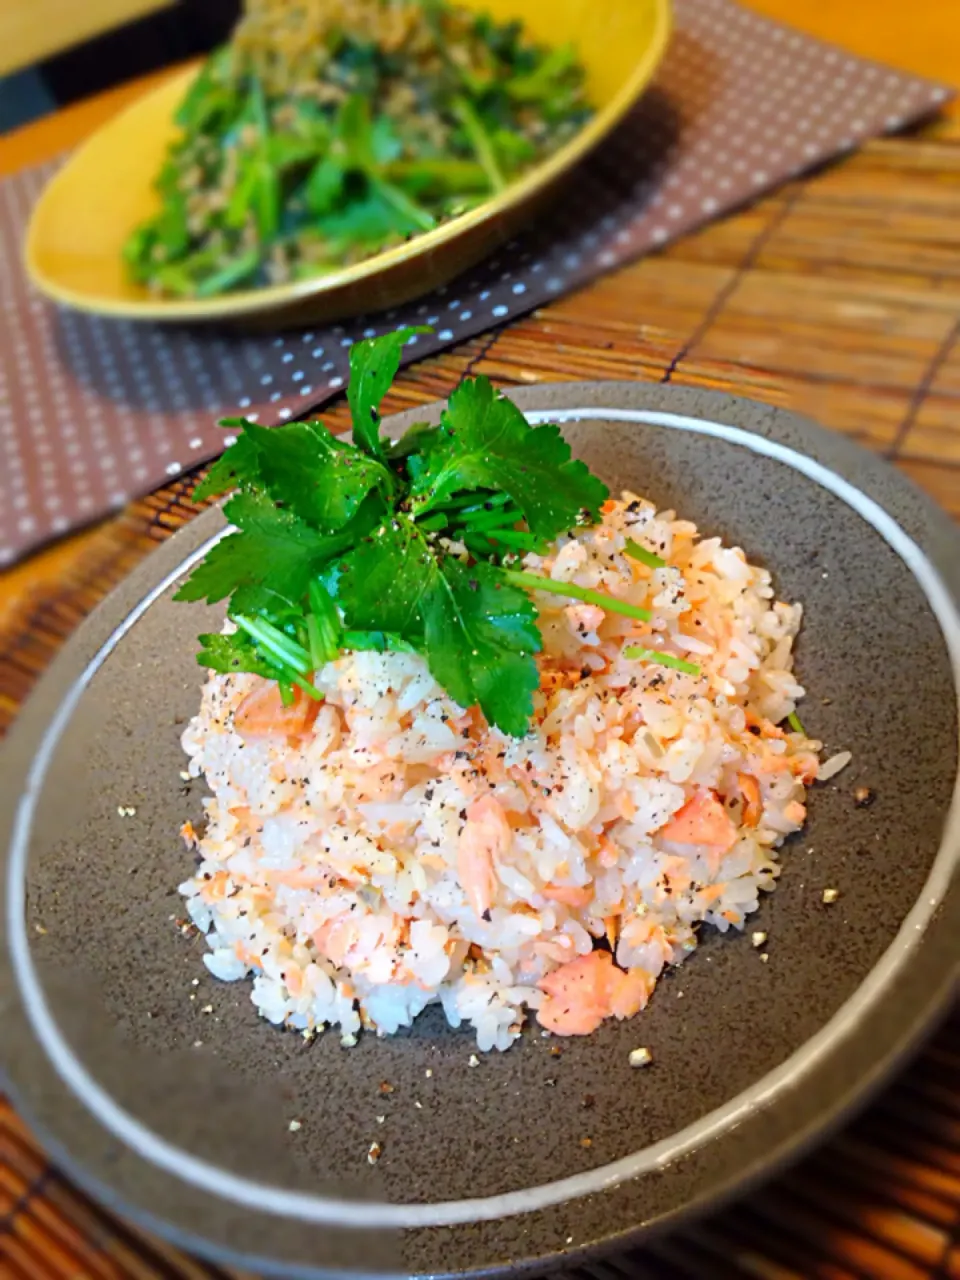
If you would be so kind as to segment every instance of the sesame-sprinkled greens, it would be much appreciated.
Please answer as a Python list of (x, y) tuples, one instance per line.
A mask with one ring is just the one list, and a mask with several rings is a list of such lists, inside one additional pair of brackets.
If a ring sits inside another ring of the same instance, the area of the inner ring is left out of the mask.
[[(250, 672), (278, 682), (285, 704), (301, 693), (319, 699), (310, 676), (343, 650), (410, 651), (422, 654), (439, 683), (463, 706), (478, 704), (490, 723), (516, 737), (527, 731), (539, 678), (535, 657), (542, 645), (533, 593), (553, 593), (635, 619), (650, 620), (649, 611), (608, 595), (514, 567), (528, 551), (544, 552), (559, 534), (596, 520), (609, 490), (581, 461), (574, 460), (556, 425), (530, 426), (516, 406), (482, 377), (466, 379), (451, 396), (437, 427), (419, 423), (395, 444), (380, 434), (380, 406), (398, 370), (403, 346), (420, 330), (403, 329), (351, 346), (349, 397), (354, 442), (335, 437), (318, 419), (266, 429), (247, 419), (223, 420), (238, 435), (195, 491), (199, 499), (235, 490), (223, 509), (234, 528), (211, 549), (176, 594), (179, 601), (226, 600), (235, 633), (202, 636), (198, 662), (218, 672)], [(625, 654), (698, 675), (693, 663), (637, 646)]]

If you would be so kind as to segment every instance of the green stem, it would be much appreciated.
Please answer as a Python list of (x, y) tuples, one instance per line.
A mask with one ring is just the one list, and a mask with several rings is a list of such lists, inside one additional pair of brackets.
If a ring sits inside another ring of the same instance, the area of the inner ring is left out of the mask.
[(608, 612), (614, 613), (648, 622), (652, 616), (650, 611), (597, 591), (570, 583), (560, 582), (527, 572), (512, 570), (503, 570), (504, 577), (513, 584), (529, 590), (545, 592), (578, 600), (601, 608)]
[(432, 230), (436, 225), (436, 219), (425, 209), (406, 195), (402, 190), (387, 181), (370, 175), (372, 184), (384, 199), (389, 203), (402, 215), (422, 231)]
[(803, 725), (795, 711), (787, 717), (787, 721), (792, 730), (805, 736), (807, 736)]
[(623, 656), (629, 659), (634, 659), (651, 662), (695, 676), (699, 676), (701, 672), (700, 666), (661, 651), (650, 649), (640, 646), (629, 646), (623, 650)]
[(445, 513), (437, 512), (418, 522), (417, 527), (424, 532), (437, 532), (447, 527), (449, 519)]
[(382, 169), (387, 178), (396, 182), (409, 182), (442, 187), (447, 192), (486, 191), (489, 185), (489, 177), (483, 166), (477, 162), (466, 160), (444, 160), (404, 161), (389, 162)]
[(653, 569), (665, 567), (666, 561), (653, 552), (632, 540), (628, 540), (625, 547), (625, 552), (628, 556)]
[(242, 282), (256, 269), (260, 261), (260, 253), (258, 249), (252, 248), (202, 280), (196, 285), (196, 296), (201, 298), (215, 295)]
[(536, 549), (542, 545), (541, 541), (528, 532), (517, 531), (510, 529), (502, 529), (495, 528), (484, 531), (486, 536), (499, 542), (508, 547), (528, 552)]
[(459, 95), (453, 102), (454, 111), (464, 128), (479, 162), (483, 168), (494, 192), (499, 192), (505, 189), (506, 181), (496, 156), (492, 142), (479, 116), (467, 98)]
[(310, 659), (314, 670), (318, 670), (329, 660), (327, 654), (319, 622), (315, 616), (311, 614), (306, 619), (307, 634), (309, 646)]
[(240, 614), (232, 615), (232, 620), (278, 662), (300, 674), (306, 674), (310, 669), (310, 656), (304, 648), (265, 619), (252, 619)]
[(495, 511), (463, 512), (460, 517), (471, 531), (483, 531), (508, 526), (522, 519), (522, 513), (516, 507), (503, 507)]
[(503, 506), (510, 501), (509, 495), (505, 493), (489, 494), (471, 492), (438, 504), (433, 510), (440, 512), (485, 512)]
[(496, 553), (497, 548), (487, 535), (482, 533), (473, 534), (468, 531), (463, 531), (460, 535), (460, 539), (475, 557), (485, 559)]
[(296, 685), (313, 700), (320, 702), (324, 701), (324, 695), (309, 681), (298, 675), (291, 676), (292, 683)]

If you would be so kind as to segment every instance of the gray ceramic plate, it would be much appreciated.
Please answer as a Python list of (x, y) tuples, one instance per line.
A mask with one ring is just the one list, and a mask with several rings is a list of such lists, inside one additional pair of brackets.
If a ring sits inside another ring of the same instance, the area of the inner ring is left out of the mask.
[[(333, 1035), (308, 1044), (257, 1019), (244, 986), (217, 984), (201, 965), (202, 942), (182, 935), (176, 886), (192, 865), (176, 834), (182, 819), (200, 817), (201, 789), (180, 779), (179, 729), (197, 705), (201, 673), (194, 661), (195, 634), (216, 625), (216, 611), (170, 604), (175, 579), (223, 524), (218, 512), (206, 514), (155, 553), (75, 636), (25, 709), (3, 755), (3, 816), (12, 845), (3, 880), (4, 949), (0, 958), (0, 1058), (14, 1096), (60, 1162), (104, 1200), (206, 1255), (256, 1270), (301, 1275), (352, 1267), (371, 1273), (490, 1273), (510, 1266), (536, 1268), (632, 1237), (717, 1202), (801, 1147), (868, 1093), (940, 1010), (956, 979), (960, 930), (957, 785), (960, 544), (955, 527), (902, 477), (853, 446), (786, 413), (709, 393), (602, 383), (520, 391), (523, 408), (566, 420), (573, 445), (613, 486), (628, 485), (739, 545), (774, 571), (780, 594), (807, 604), (798, 657), (807, 730), (855, 756), (851, 768), (812, 796), (809, 827), (785, 849), (783, 878), (755, 921), (769, 936), (765, 965), (748, 938), (710, 937), (682, 972), (667, 977), (640, 1018), (558, 1046), (535, 1033), (471, 1068), (471, 1040), (429, 1013), (408, 1034), (343, 1050)], [(655, 1065), (639, 1073), (626, 1060), (639, 1043), (652, 1048)], [(869, 785), (876, 802), (859, 809), (852, 793)], [(375, 1167), (365, 1159), (372, 1140), (384, 1145)], [(823, 905), (824, 887), (840, 889), (835, 905)]]

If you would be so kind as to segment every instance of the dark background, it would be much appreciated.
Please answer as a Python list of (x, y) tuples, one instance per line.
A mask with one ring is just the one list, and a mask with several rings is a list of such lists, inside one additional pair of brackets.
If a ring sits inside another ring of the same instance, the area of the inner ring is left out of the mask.
[(182, 0), (179, 4), (97, 37), (39, 64), (36, 68), (58, 107), (134, 77), (207, 51), (225, 37), (236, 18), (240, 7), (239, 0)]
[(173, 6), (96, 37), (0, 81), (0, 132), (19, 126), (30, 119), (133, 78), (209, 51), (226, 37), (239, 14), (241, 0), (182, 0)]

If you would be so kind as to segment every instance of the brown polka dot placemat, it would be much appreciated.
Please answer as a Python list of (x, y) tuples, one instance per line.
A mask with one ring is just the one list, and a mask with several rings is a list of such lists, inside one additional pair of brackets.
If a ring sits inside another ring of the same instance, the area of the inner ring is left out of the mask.
[(488, 262), (416, 304), (342, 325), (270, 338), (143, 325), (100, 319), (50, 305), (31, 290), (19, 265), (19, 248), (29, 212), (53, 165), (20, 173), (0, 184), (0, 268), (3, 280), (3, 339), (0, 345), (0, 566), (51, 537), (95, 519), (220, 451), (225, 440), (214, 419), (240, 411), (267, 424), (297, 417), (333, 398), (344, 385), (350, 343), (402, 324), (429, 323), (436, 332), (410, 342), (410, 361), (525, 313), (759, 195), (785, 179), (850, 149), (870, 136), (900, 128), (942, 104), (950, 94), (942, 86), (859, 59), (744, 10), (730, 0), (675, 0), (676, 32), (655, 83), (626, 124), (585, 164), (582, 173), (546, 218)]

